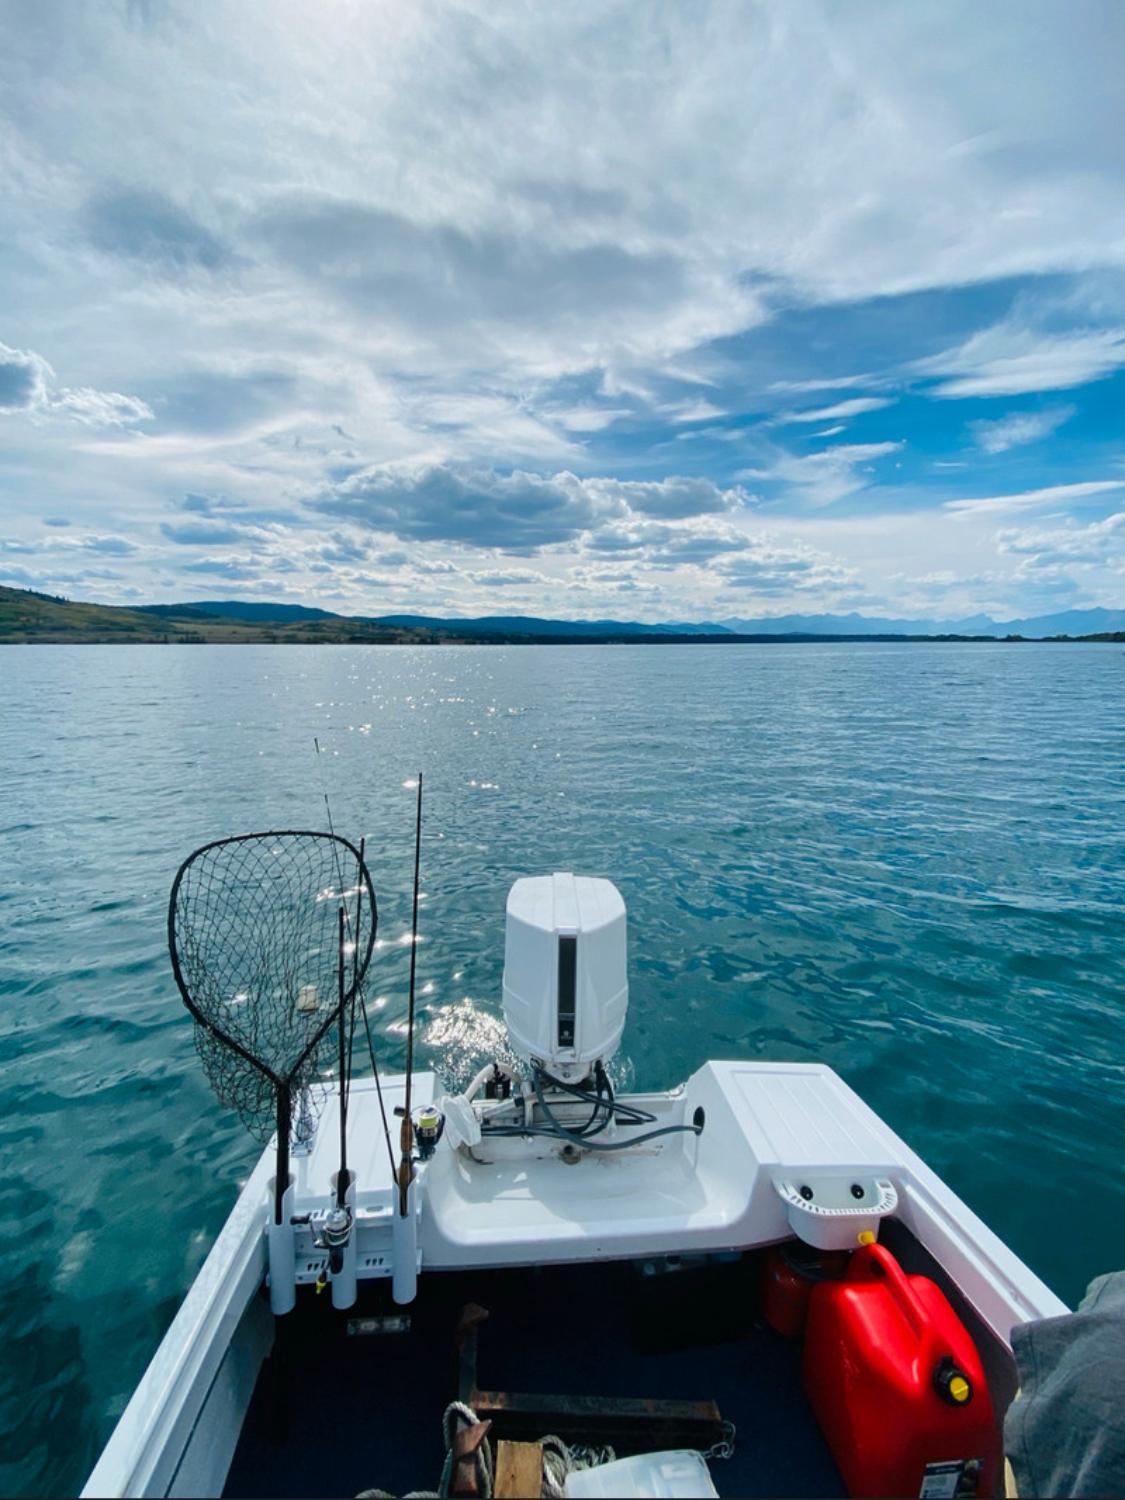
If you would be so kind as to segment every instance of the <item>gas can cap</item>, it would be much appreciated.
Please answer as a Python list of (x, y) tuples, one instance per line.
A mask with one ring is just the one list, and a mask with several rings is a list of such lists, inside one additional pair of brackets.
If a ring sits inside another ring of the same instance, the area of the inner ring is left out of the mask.
[(949, 1404), (956, 1407), (966, 1406), (973, 1398), (972, 1384), (962, 1371), (958, 1369), (951, 1356), (945, 1355), (935, 1369), (933, 1379), (934, 1386), (938, 1394)]

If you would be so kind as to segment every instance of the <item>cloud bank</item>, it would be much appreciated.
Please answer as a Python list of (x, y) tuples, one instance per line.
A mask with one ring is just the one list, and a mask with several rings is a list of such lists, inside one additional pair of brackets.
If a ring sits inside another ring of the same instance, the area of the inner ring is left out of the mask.
[(1119, 605), (1120, 413), (1125, 384), (1125, 107), (1116, 66), (1125, 44), (1122, 8), (834, 5), (814, 0), (685, 0), (647, 10), (588, 0), (551, 8), (465, 0), (311, 10), (293, 0), (155, 1), (144, 5), (14, 8), (0, 56), (4, 173), (0, 181), (0, 505), (28, 578), (49, 589), (79, 577), (71, 536), (128, 539), (97, 582), (101, 597), (196, 598), (222, 580), (232, 591), (355, 608), (487, 612), (500, 597), (549, 613), (603, 614), (626, 598), (646, 619), (853, 606), (894, 615), (943, 588), (950, 612), (1030, 613), (1040, 586), (1005, 522), (1035, 512), (1053, 536), (1103, 538), (1051, 549), (1054, 599)]

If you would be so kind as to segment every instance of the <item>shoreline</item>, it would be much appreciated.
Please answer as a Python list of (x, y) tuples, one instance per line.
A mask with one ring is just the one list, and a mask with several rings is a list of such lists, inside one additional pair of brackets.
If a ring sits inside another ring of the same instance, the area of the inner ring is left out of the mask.
[(61, 645), (163, 645), (196, 646), (221, 645), (271, 645), (474, 646), (600, 646), (880, 644), (973, 644), (988, 645), (1099, 644), (1125, 644), (1125, 631), (1078, 636), (1027, 637), (1005, 636), (861, 634), (719, 634), (551, 635), (521, 635), (498, 633), (459, 634), (434, 632), (396, 638), (374, 633), (301, 634), (262, 630), (257, 632), (247, 630), (229, 633), (218, 631), (211, 635), (167, 634), (136, 635), (87, 633), (68, 634), (49, 632), (0, 636), (0, 646)]
[(578, 621), (542, 621), (516, 617), (472, 621), (434, 620), (416, 616), (382, 617), (346, 616), (282, 605), (256, 605), (257, 615), (233, 602), (206, 609), (188, 604), (126, 607), (78, 601), (0, 585), (0, 645), (35, 644), (259, 644), (486, 645), (696, 645), (943, 642), (1025, 644), (1031, 641), (1125, 641), (1125, 631), (1104, 631), (1082, 635), (1033, 636), (945, 631), (912, 633), (905, 631), (743, 631), (648, 627), (609, 621), (591, 622), (597, 629)]

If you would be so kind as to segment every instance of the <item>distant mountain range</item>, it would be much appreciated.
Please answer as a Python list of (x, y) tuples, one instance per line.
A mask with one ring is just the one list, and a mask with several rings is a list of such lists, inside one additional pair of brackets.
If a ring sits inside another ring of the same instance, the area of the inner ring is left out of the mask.
[(858, 615), (796, 615), (701, 622), (642, 623), (607, 620), (559, 620), (517, 615), (451, 618), (404, 614), (375, 617), (348, 616), (313, 607), (263, 601), (226, 600), (126, 607), (91, 604), (0, 585), (0, 642), (40, 642), (270, 643), (469, 644), (715, 642), (789, 642), (830, 640), (1022, 637), (1026, 639), (1055, 636), (1125, 638), (1125, 610), (1092, 609), (1000, 622), (982, 616), (956, 621), (882, 619)]
[(988, 635), (1003, 636), (1013, 634), (1035, 637), (1062, 635), (1084, 635), (1125, 630), (1125, 609), (1089, 608), (1039, 616), (998, 621), (982, 614), (953, 620), (880, 618), (851, 613), (844, 615), (792, 615), (763, 618), (730, 618), (719, 622), (724, 628), (740, 633), (882, 634), (938, 635), (949, 634)]
[(652, 624), (606, 620), (560, 620), (517, 615), (453, 618), (405, 615), (377, 616), (377, 623), (412, 628), (436, 629), (455, 632), (462, 630), (477, 634), (486, 633), (533, 635), (546, 638), (560, 636), (570, 638), (585, 636), (595, 637), (631, 635), (650, 636), (713, 634), (729, 633), (718, 626), (694, 623), (686, 624)]
[(139, 606), (140, 612), (185, 618), (193, 613), (259, 623), (360, 619), (374, 625), (450, 633), (495, 634), (572, 638), (581, 636), (750, 634), (755, 635), (971, 635), (1043, 637), (1057, 635), (1086, 635), (1125, 630), (1125, 611), (1096, 608), (1001, 621), (980, 614), (955, 620), (884, 618), (853, 613), (726, 618), (717, 621), (644, 623), (607, 620), (561, 620), (519, 615), (500, 615), (465, 618), (404, 614), (377, 616), (343, 616), (329, 611), (297, 605), (224, 600), (220, 601), (195, 601), (185, 605)]

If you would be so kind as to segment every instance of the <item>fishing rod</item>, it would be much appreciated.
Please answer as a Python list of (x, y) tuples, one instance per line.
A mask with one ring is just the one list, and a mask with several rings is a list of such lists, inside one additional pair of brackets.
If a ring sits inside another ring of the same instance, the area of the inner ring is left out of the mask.
[[(313, 1236), (314, 1245), (328, 1250), (327, 1268), (321, 1270), (316, 1285), (317, 1292), (322, 1291), (331, 1274), (334, 1305), (344, 1307), (353, 1305), (355, 1298), (354, 1254), (349, 1266), (348, 1250), (354, 1227), (354, 1195), (351, 1191), (354, 1175), (347, 1169), (347, 1113), (350, 1078), (350, 1037), (354, 1028), (355, 992), (354, 981), (350, 996), (346, 988), (347, 953), (346, 938), (348, 919), (345, 903), (342, 898), (337, 910), (337, 1024), (338, 1042), (340, 1158), (335, 1180), (335, 1205), (324, 1217)], [(345, 1011), (351, 1013), (352, 1025), (347, 1025)], [(343, 879), (339, 876), (338, 881), (343, 898)], [(359, 909), (357, 901), (357, 940)]]
[[(346, 905), (346, 894), (342, 870), (337, 860), (337, 870), (340, 899), (337, 934), (338, 1038), (339, 1138), (339, 1168), (336, 1180), (336, 1210), (345, 1210), (349, 1176), (347, 1166), (347, 1117), (350, 1088), (356, 988), (353, 984), (349, 1021), (345, 1024), (346, 931), (350, 925)], [(322, 789), (330, 833), (334, 835), (334, 824), (323, 772), (319, 765), (320, 750), (318, 737), (313, 738), (321, 775)], [(337, 1222), (332, 1231), (333, 1238), (350, 1231), (350, 1215), (347, 1225)], [(357, 940), (360, 914), (361, 885), (357, 884), (356, 931)], [(361, 840), (359, 848), (361, 864), (363, 861), (365, 841)]]
[[(359, 975), (353, 982), (353, 997), (347, 1053), (347, 1090), (341, 1096), (341, 1171), (343, 1175), (346, 1153), (346, 1114), (351, 1078), (355, 1017), (354, 1000), (358, 998), (363, 1021), (392, 1180), (397, 1177), (388, 1120), (373, 1040), (363, 984), (363, 976)], [(314, 736), (314, 746), (330, 835), (334, 835), (334, 823), (324, 770), (320, 759), (322, 753), (318, 737)], [(357, 968), (359, 960), (358, 938), (362, 885), (357, 890), (354, 957), (353, 969)], [(365, 858), (365, 838), (360, 841), (359, 849), (361, 865)], [(344, 888), (343, 876), (338, 864), (338, 881), (342, 895)], [(343, 1050), (341, 1037), (341, 1077), (343, 1077)], [(339, 1207), (340, 1186), (338, 1182), (337, 1194)]]
[[(346, 1169), (346, 1115), (350, 1105), (350, 1092), (353, 1073), (354, 1040), (356, 1017), (356, 997), (361, 995), (360, 986), (356, 978), (356, 966), (358, 959), (358, 943), (353, 938), (352, 947), (353, 967), (352, 1004), (349, 1010), (349, 1020), (346, 1059), (346, 1082), (343, 1098), (343, 1116), (341, 1122), (341, 1170)], [(359, 931), (361, 915), (362, 888), (357, 885), (354, 927), (356, 937)], [(361, 862), (365, 861), (365, 838), (360, 837), (359, 848)], [(346, 896), (341, 907), (341, 916), (346, 921)], [(343, 1058), (343, 1040), (341, 1035), (341, 1058)], [(341, 954), (341, 969), (345, 955)]]
[(422, 814), (423, 776), (419, 770), (417, 781), (411, 944), (409, 984), (406, 1076), (404, 1108), (400, 1134), (401, 1159), (398, 1177), (399, 1187), (399, 1216), (405, 1218), (408, 1212), (409, 1189), (414, 1179), (412, 1104), (412, 1084), (415, 1018), (416, 964), (418, 936), (418, 919)]
[[(357, 984), (356, 967), (358, 956), (358, 942), (353, 939), (353, 980), (350, 1006), (345, 1007), (344, 1001), (347, 949), (346, 932), (350, 926), (341, 873), (341, 902), (338, 912), (338, 946), (339, 1024), (338, 1028), (340, 1097), (340, 1167), (337, 1182), (337, 1207), (344, 1208), (349, 1180), (347, 1161), (347, 1117), (350, 1104), (350, 1089), (352, 1078)], [(361, 914), (362, 886), (357, 883), (354, 928), (358, 937)], [(361, 838), (359, 845), (360, 863), (365, 861), (365, 839)], [(347, 1028), (345, 1041), (345, 1008), (347, 1012)]]
[[(339, 1072), (339, 1108), (340, 1158), (337, 1179), (337, 1208), (345, 1208), (348, 1180), (347, 1157), (347, 1118), (350, 1057), (346, 1053), (345, 1030), (345, 980), (346, 946), (345, 938), (346, 918), (345, 906), (342, 901), (338, 910), (338, 992), (339, 1014), (338, 1028), (339, 1040), (338, 1060)], [(352, 1009), (354, 1015), (354, 998)]]

